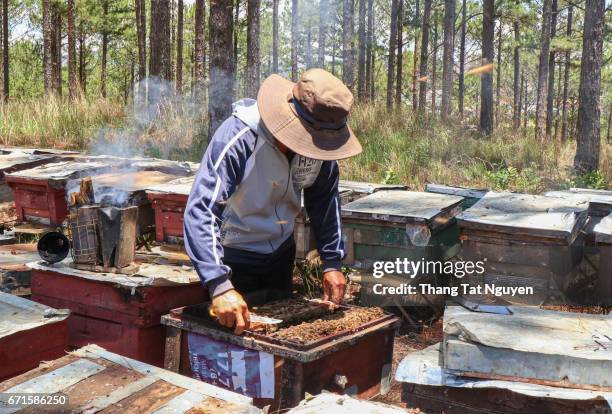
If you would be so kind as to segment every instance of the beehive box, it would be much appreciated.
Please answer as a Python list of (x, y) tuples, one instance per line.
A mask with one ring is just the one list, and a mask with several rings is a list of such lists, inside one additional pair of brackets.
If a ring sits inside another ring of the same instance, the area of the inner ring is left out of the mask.
[(13, 191), (15, 200), (16, 213), (19, 221), (30, 221), (50, 225), (60, 225), (68, 214), (66, 186), (68, 180), (107, 172), (114, 168), (120, 168), (126, 166), (126, 161), (111, 157), (79, 157), (72, 161), (64, 161), (40, 166), (6, 175), (6, 181)]
[(183, 215), (195, 176), (185, 177), (160, 185), (149, 187), (146, 192), (149, 199), (152, 203), (155, 216), (156, 240), (161, 243), (178, 244), (183, 245)]
[(0, 381), (22, 373), (36, 367), (42, 361), (56, 358), (64, 354), (67, 344), (67, 335), (66, 320), (70, 312), (57, 310), (17, 296), (0, 292)]
[(599, 295), (600, 302), (604, 305), (608, 306), (612, 306), (612, 213), (603, 219), (602, 219), (594, 229), (597, 244), (600, 251), (600, 256), (597, 285), (597, 291)]
[[(368, 313), (370, 319), (354, 319), (354, 329), (349, 329), (350, 321), (341, 318), (357, 318), (350, 308), (345, 308), (332, 315), (322, 317), (318, 320), (292, 321), (290, 325), (270, 334), (248, 331), (239, 337), (209, 318), (206, 305), (175, 310), (161, 319), (168, 328), (167, 334), (165, 367), (183, 374), (226, 387), (253, 397), (255, 406), (271, 405), (271, 411), (295, 406), (305, 397), (305, 393), (317, 394), (324, 390), (353, 395), (366, 399), (387, 391), (389, 386), (394, 336), (399, 323), (396, 317), (382, 312), (378, 314)], [(295, 306), (280, 302), (281, 309), (292, 308), (297, 313)]]
[[(89, 345), (61, 358), (47, 362), (41, 366), (12, 379), (0, 383), (0, 392), (2, 396), (0, 403), (0, 411), (4, 413), (22, 412), (127, 413), (184, 413), (255, 414), (261, 412), (251, 404), (251, 399), (232, 392), (155, 367), (139, 361), (115, 354), (95, 345)], [(46, 394), (46, 397), (55, 396), (57, 404), (40, 405), (9, 404), (10, 396), (28, 396), (28, 394)]]
[(439, 343), (420, 351), (411, 353), (400, 362), (395, 375), (396, 380), (402, 384), (401, 400), (410, 407), (418, 407), (423, 412), (434, 414), (515, 414), (534, 413), (543, 414), (612, 413), (611, 402), (612, 394), (606, 392), (586, 390), (555, 386), (549, 386), (532, 383), (512, 381), (479, 379), (460, 377), (445, 369), (441, 362), (442, 357), (441, 344)]
[(68, 343), (72, 348), (94, 343), (120, 354), (160, 366), (163, 361), (165, 330), (160, 324), (160, 318), (171, 309), (201, 302), (206, 298), (205, 291), (193, 269), (186, 269), (182, 266), (160, 265), (145, 263), (132, 275), (90, 272), (70, 267), (70, 258), (51, 266), (41, 262), (27, 264), (32, 270), (32, 300), (54, 307), (71, 309), (72, 314), (68, 321)]
[(345, 239), (346, 263), (356, 269), (370, 270), (374, 261), (394, 260), (398, 258), (440, 260), (454, 256), (459, 250), (458, 232), (455, 223), (455, 217), (461, 210), (462, 197), (421, 192), (405, 191), (380, 191), (342, 206), (343, 235)]
[(465, 260), (485, 262), (485, 273), (474, 278), (470, 281), (477, 284), (487, 283), (508, 286), (528, 286), (544, 295), (565, 290), (573, 280), (577, 267), (583, 256), (583, 243), (578, 236), (587, 219), (587, 213), (582, 202), (554, 197), (499, 192), (490, 192), (473, 206), (457, 217), (463, 243), (462, 255)]

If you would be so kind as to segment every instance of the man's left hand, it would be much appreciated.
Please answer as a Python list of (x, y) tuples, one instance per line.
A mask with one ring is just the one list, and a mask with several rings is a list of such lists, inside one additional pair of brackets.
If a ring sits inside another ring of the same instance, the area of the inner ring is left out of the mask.
[(337, 304), (342, 304), (344, 297), (347, 282), (345, 277), (343, 273), (339, 271), (335, 270), (324, 272), (323, 277), (323, 300), (331, 301)]

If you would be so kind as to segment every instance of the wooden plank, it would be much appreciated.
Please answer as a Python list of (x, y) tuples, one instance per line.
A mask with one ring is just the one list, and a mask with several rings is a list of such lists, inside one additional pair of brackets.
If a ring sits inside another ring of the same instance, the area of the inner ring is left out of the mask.
[(152, 414), (181, 414), (185, 413), (193, 408), (202, 402), (205, 397), (201, 394), (190, 390), (188, 390), (178, 395), (169, 401), (163, 406), (153, 412)]
[[(36, 377), (14, 386), (4, 391), (4, 393), (45, 393), (52, 394), (60, 392), (66, 388), (79, 382), (105, 369), (104, 366), (85, 359), (80, 359), (76, 361), (56, 369), (40, 376)], [(0, 411), (4, 414), (10, 414), (20, 410), (20, 408), (4, 407), (0, 404)]]
[[(98, 412), (102, 414), (118, 414), (131, 413), (148, 414), (160, 408), (177, 395), (183, 392), (181, 388), (163, 381), (157, 381), (152, 384), (144, 388), (129, 395), (125, 398), (113, 404)], [(144, 377), (150, 380), (152, 377)]]
[(164, 368), (170, 371), (177, 372), (179, 371), (180, 364), (181, 348), (181, 343), (182, 331), (179, 329), (172, 326), (166, 326), (165, 354), (164, 359)]
[(97, 398), (85, 406), (79, 408), (79, 412), (86, 414), (94, 414), (107, 408), (139, 391), (140, 391), (158, 381), (158, 379), (153, 377), (146, 377), (146, 376), (121, 387), (116, 388), (108, 394)]

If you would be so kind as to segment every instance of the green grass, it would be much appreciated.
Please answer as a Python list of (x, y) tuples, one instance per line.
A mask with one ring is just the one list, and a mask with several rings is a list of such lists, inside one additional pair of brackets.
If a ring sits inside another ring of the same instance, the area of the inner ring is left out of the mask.
[[(445, 124), (430, 117), (423, 119), (415, 118), (409, 109), (388, 114), (383, 105), (364, 104), (355, 106), (350, 123), (365, 149), (361, 155), (341, 162), (342, 178), (371, 182), (403, 183), (414, 189), (421, 189), (430, 182), (454, 185), (536, 193), (544, 190), (581, 186), (596, 188), (609, 188), (612, 181), (611, 144), (602, 142), (600, 171), (580, 177), (574, 176), (571, 169), (575, 148), (575, 141), (549, 143), (543, 144), (534, 140), (532, 128), (525, 133), (504, 126), (497, 128), (492, 137), (483, 137), (475, 127), (478, 121), (472, 119)], [(177, 103), (163, 107), (153, 123), (137, 122), (121, 103), (100, 99), (85, 99), (73, 102), (55, 98), (46, 98), (39, 100), (23, 101), (15, 100), (0, 106), (0, 140), (2, 145), (87, 149), (93, 140), (104, 137), (109, 146), (125, 146), (126, 141), (146, 155), (179, 159), (198, 160), (206, 141), (204, 112), (198, 105)]]

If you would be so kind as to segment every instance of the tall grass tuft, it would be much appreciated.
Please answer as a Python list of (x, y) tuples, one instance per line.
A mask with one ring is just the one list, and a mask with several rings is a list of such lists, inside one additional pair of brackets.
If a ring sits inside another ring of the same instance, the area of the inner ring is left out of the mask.
[(90, 138), (102, 127), (112, 127), (121, 125), (126, 120), (123, 105), (104, 99), (81, 99), (73, 101), (57, 97), (47, 97), (39, 100), (12, 100), (5, 104), (0, 105), (0, 141), (3, 145), (12, 146), (49, 147), (72, 149), (83, 149)]

